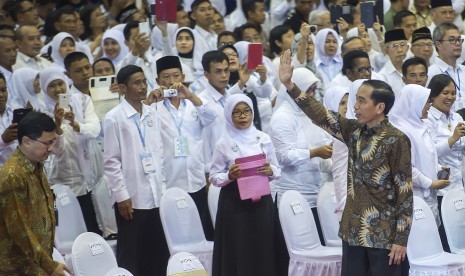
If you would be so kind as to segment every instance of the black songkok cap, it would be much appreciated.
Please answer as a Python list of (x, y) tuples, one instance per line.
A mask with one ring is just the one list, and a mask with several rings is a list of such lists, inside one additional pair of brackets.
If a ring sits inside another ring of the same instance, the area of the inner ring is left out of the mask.
[(164, 70), (175, 68), (179, 68), (181, 71), (182, 73), (182, 68), (180, 60), (178, 56), (164, 56), (156, 61), (156, 63), (157, 75), (161, 75), (159, 74)]
[(395, 30), (387, 31), (385, 34), (385, 41), (383, 42), (388, 43), (394, 41), (408, 40), (406, 39), (405, 33), (403, 29), (393, 29)]
[(452, 1), (450, 0), (431, 0), (431, 9), (433, 9), (439, 7), (448, 6), (452, 6)]
[(425, 27), (423, 27), (414, 31), (412, 35), (412, 44), (416, 42), (417, 40), (424, 39), (428, 39), (432, 40), (431, 32), (430, 32), (429, 28)]

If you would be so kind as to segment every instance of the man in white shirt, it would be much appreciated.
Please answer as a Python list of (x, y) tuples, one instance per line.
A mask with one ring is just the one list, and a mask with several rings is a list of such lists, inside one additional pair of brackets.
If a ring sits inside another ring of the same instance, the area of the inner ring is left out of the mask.
[(13, 70), (12, 66), (15, 64), (17, 55), (17, 47), (14, 38), (9, 36), (4, 35), (0, 35), (0, 71), (4, 76), (7, 83), (9, 83)]
[(4, 75), (0, 73), (0, 135), (0, 166), (1, 168), (10, 155), (16, 148), (18, 144), (17, 137), (17, 124), (12, 124), (13, 115), (13, 111), (7, 104), (9, 94), (6, 81)]
[(406, 85), (409, 84), (415, 84), (420, 85), (425, 87), (428, 79), (428, 69), (426, 61), (422, 58), (418, 57), (413, 57), (408, 59), (403, 63), (402, 67), (403, 81)]
[(430, 29), (431, 34), (433, 34), (435, 29), (437, 26), (447, 22), (448, 23), (452, 23), (455, 17), (455, 13), (453, 9), (451, 0), (432, 0), (431, 3), (431, 12), (430, 10), (432, 22), (430, 26), (427, 27)]
[(465, 66), (461, 65), (458, 61), (462, 53), (463, 38), (461, 36), (458, 27), (451, 23), (444, 23), (438, 26), (437, 26), (433, 34), (433, 41), (438, 53), (435, 64), (430, 66), (428, 71), (428, 83), (432, 77), (438, 74), (447, 74), (454, 80), (457, 94), (457, 98), (454, 107), (456, 111), (465, 107)]
[(403, 30), (401, 29), (396, 29), (386, 32), (385, 37), (385, 42), (384, 49), (385, 53), (389, 56), (389, 60), (384, 66), (379, 73), (383, 79), (381, 79), (390, 85), (395, 94), (398, 94), (404, 85), (402, 78), (402, 67), (403, 61), (406, 57), (409, 47), (407, 39)]
[(120, 70), (117, 75), (117, 81), (124, 96), (120, 104), (110, 111), (106, 116), (103, 123), (104, 133), (104, 171), (108, 179), (110, 188), (115, 205), (115, 212), (118, 229), (117, 254), (118, 265), (128, 270), (135, 275), (149, 275), (162, 276), (166, 275), (166, 269), (169, 257), (169, 253), (160, 218), (159, 209), (162, 192), (166, 187), (163, 172), (163, 148), (158, 114), (156, 109), (142, 103), (147, 98), (147, 82), (142, 69), (134, 65), (128, 65)]
[(81, 52), (73, 52), (66, 57), (64, 61), (66, 73), (74, 83), (70, 92), (70, 109), (65, 111), (67, 120), (60, 122), (56, 122), (63, 132), (58, 139), (53, 151), (54, 155), (51, 159), (51, 164), (48, 177), (51, 184), (62, 184), (67, 185), (72, 189), (80, 204), (87, 230), (90, 232), (101, 234), (97, 221), (92, 199), (91, 191), (96, 182), (93, 176), (92, 156), (98, 153), (92, 151), (89, 144), (91, 139), (95, 138), (99, 135), (101, 128), (99, 120), (94, 110), (93, 104), (88, 92), (88, 86), (82, 85), (93, 75), (92, 68), (86, 55)]
[(213, 228), (208, 209), (206, 182), (204, 166), (203, 148), (204, 140), (202, 139), (203, 129), (214, 121), (217, 116), (216, 112), (209, 107), (210, 105), (207, 101), (203, 101), (183, 85), (184, 77), (179, 57), (175, 56), (166, 56), (157, 60), (157, 82), (160, 87), (158, 91), (162, 96), (165, 89), (177, 89), (178, 96), (172, 97), (160, 97), (161, 102), (156, 105), (160, 118), (160, 123), (163, 130), (161, 134), (163, 143), (163, 165), (166, 178), (167, 188), (178, 187), (190, 194), (197, 206), (207, 240), (213, 240)]
[(16, 60), (16, 63), (12, 66), (13, 70), (24, 67), (28, 67), (40, 71), (52, 65), (49, 61), (39, 56), (40, 51), (42, 47), (41, 34), (37, 27), (30, 25), (24, 25), (16, 28), (16, 43), (18, 48), (18, 52)]
[(422, 58), (426, 61), (428, 65), (434, 63), (437, 55), (437, 53), (433, 55), (434, 51), (434, 45), (432, 40), (432, 36), (429, 29), (425, 26), (414, 31), (412, 36), (412, 40), (411, 51), (413, 56)]

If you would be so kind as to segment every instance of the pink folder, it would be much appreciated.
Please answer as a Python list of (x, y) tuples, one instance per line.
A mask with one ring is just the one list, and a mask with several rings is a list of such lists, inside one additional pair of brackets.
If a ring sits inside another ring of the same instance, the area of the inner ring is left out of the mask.
[(241, 199), (243, 200), (252, 199), (253, 202), (256, 202), (260, 200), (262, 196), (271, 194), (268, 175), (258, 174), (257, 169), (263, 166), (266, 161), (266, 155), (262, 153), (262, 154), (239, 158), (234, 161), (241, 168), (242, 172), (241, 177), (237, 179), (238, 187)]

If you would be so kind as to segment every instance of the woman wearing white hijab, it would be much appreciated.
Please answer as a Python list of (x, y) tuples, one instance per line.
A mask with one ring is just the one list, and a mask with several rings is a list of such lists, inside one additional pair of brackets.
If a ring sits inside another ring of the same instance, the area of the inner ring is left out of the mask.
[[(322, 243), (324, 244), (318, 220), (318, 216), (316, 208), (316, 199), (321, 186), (324, 184), (321, 175), (321, 169), (322, 161), (331, 157), (332, 149), (330, 136), (322, 129), (314, 124), (308, 117), (297, 105), (282, 85), (277, 101), (277, 108), (272, 117), (270, 125), (270, 135), (276, 148), (276, 154), (280, 165), (282, 169), (282, 175), (280, 179), (273, 182), (273, 187), (277, 194), (278, 200), (278, 205), (282, 195), (289, 190), (295, 190), (301, 193), (305, 197), (313, 212)], [(305, 68), (298, 68), (293, 71), (292, 80), (299, 88), (314, 97), (316, 92), (318, 80), (311, 71)]]
[(39, 71), (28, 67), (24, 67), (18, 69), (13, 72), (10, 82), (11, 86), (10, 92), (12, 97), (11, 106), (13, 109), (31, 107), (37, 111), (41, 111), (45, 109), (44, 93), (41, 92), (39, 81)]
[(126, 46), (123, 32), (112, 28), (113, 29), (106, 30), (102, 38), (102, 42), (103, 56), (111, 60), (115, 66), (129, 53), (129, 48)]
[(337, 32), (331, 29), (326, 28), (319, 31), (316, 36), (315, 40), (316, 52), (315, 62), (317, 70), (319, 71), (323, 82), (325, 86), (329, 86), (332, 79), (341, 71), (343, 63), (341, 55), (340, 47), (340, 43)]
[(76, 51), (76, 43), (72, 35), (68, 33), (64, 32), (60, 32), (55, 36), (49, 44), (49, 52), (54, 64), (65, 70), (64, 61), (67, 55), (71, 53)]
[(268, 163), (256, 171), (261, 174), (268, 175), (270, 180), (279, 178), (281, 173), (277, 162), (273, 144), (269, 136), (255, 128), (252, 123), (254, 115), (250, 98), (242, 94), (236, 94), (228, 97), (224, 110), (224, 115), (226, 119), (226, 131), (217, 144), (214, 152), (210, 174), (210, 181), (213, 185), (221, 187), (215, 230), (212, 275), (222, 276), (227, 275), (235, 275), (248, 276), (265, 275), (270, 276), (287, 275), (287, 264), (282, 262), (278, 255), (287, 252), (283, 241), (275, 207), (271, 195), (262, 196), (261, 200), (254, 202), (250, 200), (241, 200), (236, 180), (242, 173), (235, 163), (236, 158), (265, 153)]
[(41, 90), (44, 96), (45, 108), (46, 108), (43, 112), (54, 118), (55, 108), (59, 98), (59, 94), (68, 94), (68, 87), (67, 78), (63, 71), (58, 67), (52, 66), (40, 72), (40, 76), (39, 81)]
[(428, 115), (428, 110), (431, 105), (429, 100), (430, 90), (422, 86), (414, 84), (410, 84), (403, 87), (394, 105), (389, 113), (389, 120), (394, 126), (403, 132), (409, 137), (411, 145), (412, 174), (413, 190), (414, 195), (421, 197), (427, 202), (433, 212), (438, 228), (440, 224), (440, 221), (437, 200), (437, 190), (450, 184), (450, 180), (437, 180), (437, 172), (441, 169), (438, 163), (438, 157), (434, 143), (422, 119), (426, 119)]

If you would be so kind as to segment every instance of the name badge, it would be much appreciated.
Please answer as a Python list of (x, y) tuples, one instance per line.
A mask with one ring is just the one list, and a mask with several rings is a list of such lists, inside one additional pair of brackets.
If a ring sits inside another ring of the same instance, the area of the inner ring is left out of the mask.
[(140, 157), (144, 171), (146, 174), (155, 173), (156, 171), (155, 166), (152, 155), (151, 153), (143, 153), (145, 154), (141, 154)]
[(187, 137), (183, 136), (179, 137), (174, 138), (174, 149), (175, 157), (189, 156), (189, 150), (188, 141)]

